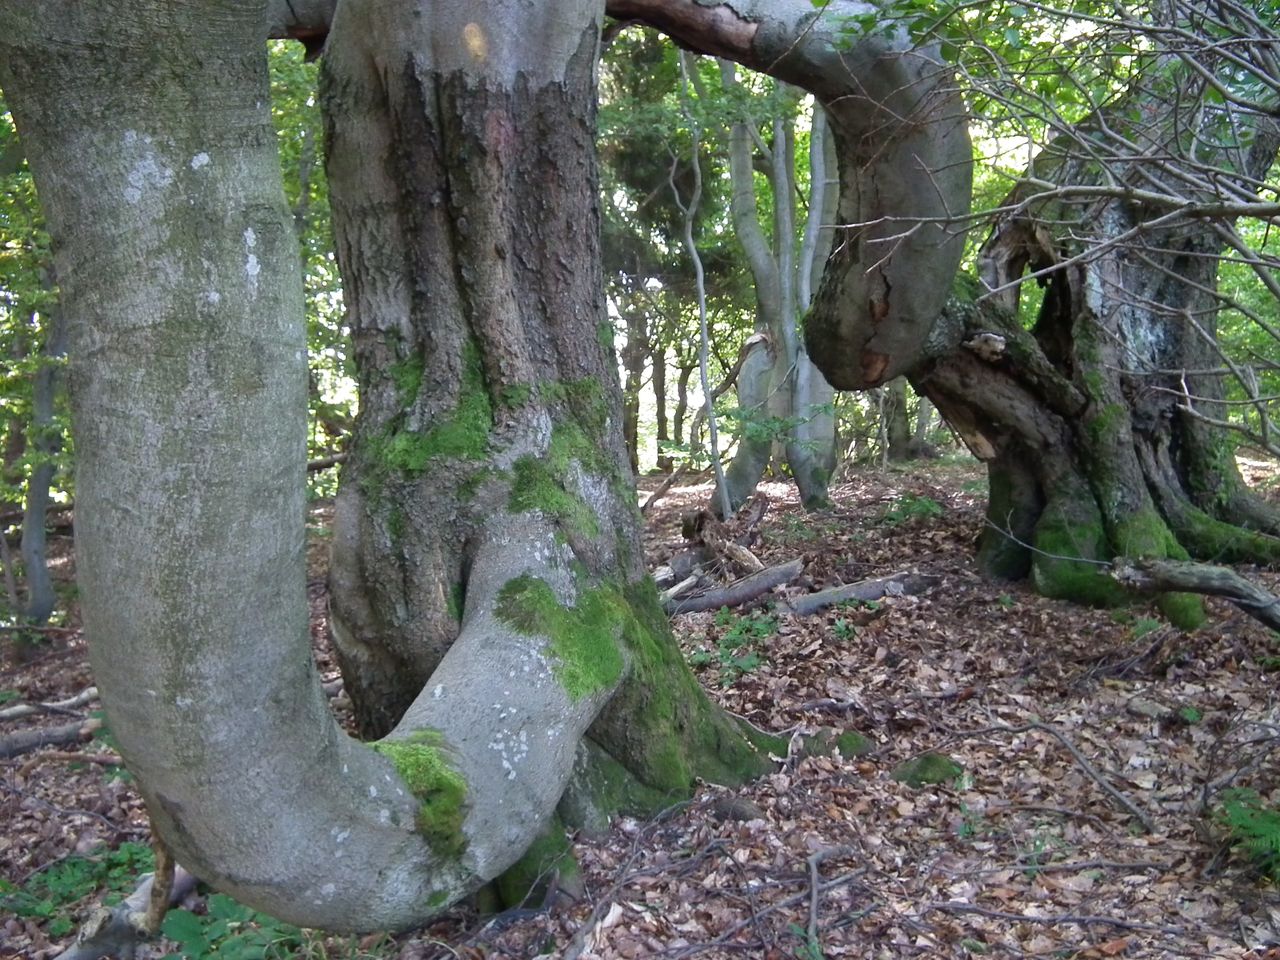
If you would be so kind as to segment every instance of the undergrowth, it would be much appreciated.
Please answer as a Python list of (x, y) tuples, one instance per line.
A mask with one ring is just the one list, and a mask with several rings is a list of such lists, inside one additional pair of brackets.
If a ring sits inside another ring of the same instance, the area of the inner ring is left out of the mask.
[(1243, 788), (1231, 788), (1223, 792), (1222, 799), (1216, 813), (1216, 819), (1226, 829), (1229, 842), (1244, 851), (1272, 882), (1280, 882), (1280, 810), (1266, 804), (1255, 790)]

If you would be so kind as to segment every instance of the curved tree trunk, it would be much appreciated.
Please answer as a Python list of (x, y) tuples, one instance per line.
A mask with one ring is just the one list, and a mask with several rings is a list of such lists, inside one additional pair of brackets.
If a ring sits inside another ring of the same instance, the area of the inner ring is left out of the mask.
[(950, 76), (933, 50), (914, 48), (907, 39), (882, 35), (849, 39), (849, 18), (867, 14), (865, 4), (835, 0), (816, 9), (809, 0), (728, 0), (720, 4), (697, 0), (607, 0), (609, 15), (641, 20), (662, 30), (692, 49), (733, 60), (813, 93), (824, 105), (836, 143), (841, 188), (836, 241), (815, 300), (805, 318), (805, 337), (810, 356), (835, 388), (851, 390), (874, 387), (948, 352), (955, 344), (935, 322), (947, 298), (964, 246), (963, 232), (946, 222), (969, 211), (972, 162), (966, 112)]
[[(309, 652), (303, 556), (306, 361), (300, 278), (270, 121), (262, 9), (255, 4), (223, 4), (212, 37), (208, 9), (160, 3), (24, 3), (0, 4), (0, 79), (21, 130), (57, 249), (72, 372), (72, 414), (77, 446), (77, 547), (82, 606), (95, 676), (113, 732), (160, 832), (179, 858), (203, 879), (264, 910), (300, 923), (341, 928), (403, 927), (421, 919), (427, 899), (442, 903), (462, 888), (479, 863), (439, 851), (413, 828), (420, 806), (386, 757), (343, 736), (330, 716)], [(119, 55), (122, 48), (147, 52), (144, 60)], [(391, 890), (379, 872), (395, 863)]]
[[(765, 764), (735, 723), (711, 707), (685, 667), (642, 568), (633, 478), (622, 438), (622, 397), (603, 336), (607, 329), (599, 264), (594, 138), (594, 70), (599, 24), (585, 1), (518, 27), (508, 11), (470, 3), (417, 20), (411, 3), (394, 16), (355, 5), (340, 9), (324, 62), (330, 185), (340, 265), (345, 278), (361, 395), (360, 412), (337, 502), (331, 578), (334, 638), (362, 730), (368, 735), (434, 726), (458, 752), (493, 766), (483, 788), (517, 820), (541, 830), (570, 776), (581, 730), (615, 689), (619, 691), (592, 730), (592, 741), (632, 775), (636, 799), (688, 792), (696, 777), (742, 779)], [(537, 668), (549, 662), (559, 683), (545, 685)]]

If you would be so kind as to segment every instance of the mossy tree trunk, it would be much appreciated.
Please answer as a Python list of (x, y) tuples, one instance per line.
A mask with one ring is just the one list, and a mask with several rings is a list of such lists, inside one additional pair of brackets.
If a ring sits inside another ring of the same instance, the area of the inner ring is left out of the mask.
[[(997, 225), (978, 257), (983, 284), (997, 293), (974, 307), (972, 294), (957, 297), (943, 319), (945, 336), (962, 344), (953, 354), (920, 368), (912, 379), (990, 469), (990, 500), (978, 555), (985, 569), (1004, 578), (1031, 575), (1040, 593), (1103, 605), (1122, 601), (1124, 592), (1102, 569), (1115, 556), (1267, 562), (1280, 561), (1280, 518), (1248, 493), (1236, 469), (1229, 437), (1186, 410), (1225, 420), (1221, 407), (1223, 362), (1215, 348), (1216, 271), (1223, 244), (1211, 221), (1170, 219), (1167, 207), (1136, 205), (1123, 197), (1039, 203)], [(1127, 129), (1122, 109), (1105, 124), (1094, 121), (1049, 147), (1034, 164), (1038, 185), (1020, 187), (1010, 200), (1019, 201), (1051, 182), (1067, 189), (1098, 185), (1099, 170), (1080, 143), (1095, 151), (1104, 134), (1149, 143), (1154, 128)], [(1223, 144), (1224, 175), (1239, 177), (1239, 187), (1259, 182), (1274, 159), (1280, 138), (1271, 124), (1263, 124), (1240, 151)], [(1018, 279), (1026, 269), (1045, 270), (1043, 301), (1030, 331), (1018, 322)], [(1190, 626), (1202, 616), (1197, 598), (1169, 594), (1161, 602), (1174, 621)], [(1182, 203), (1201, 198), (1176, 179), (1183, 173), (1171, 159), (1162, 188)], [(1149, 185), (1157, 174), (1145, 166), (1115, 162), (1107, 173), (1122, 184), (1131, 176)], [(1160, 147), (1173, 159), (1179, 156), (1175, 116), (1170, 106), (1159, 130), (1170, 131)], [(1204, 131), (1197, 163), (1205, 163), (1210, 131)]]
[[(334, 638), (362, 731), (380, 737), (394, 725), (420, 727), (424, 708), (460, 717), (444, 731), (454, 749), (490, 759), (494, 775), (485, 781), (516, 818), (545, 818), (569, 780), (581, 734), (594, 719), (577, 771), (577, 811), (605, 768), (628, 773), (630, 789), (597, 798), (605, 806), (687, 794), (696, 777), (739, 780), (764, 770), (767, 761), (733, 720), (711, 705), (686, 668), (642, 566), (632, 472), (623, 440), (623, 408), (602, 294), (594, 141), (594, 68), (600, 25), (594, 3), (545, 5), (546, 20), (516, 17), (502, 5), (471, 3), (418, 18), (419, 6), (340, 8), (325, 58), (324, 98), (330, 146), (329, 173), (339, 260), (345, 283), (362, 402), (337, 501), (331, 579)], [(548, 701), (536, 664), (550, 663), (562, 689)], [(566, 691), (576, 708), (567, 716), (557, 704)]]

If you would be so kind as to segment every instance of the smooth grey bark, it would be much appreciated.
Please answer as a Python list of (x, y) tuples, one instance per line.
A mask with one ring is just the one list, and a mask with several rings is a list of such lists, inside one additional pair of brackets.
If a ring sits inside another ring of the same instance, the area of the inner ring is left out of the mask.
[[(802, 243), (796, 250), (794, 118), (773, 117), (770, 147), (762, 143), (772, 195), (771, 244), (760, 222), (755, 193), (752, 133), (745, 120), (732, 123), (728, 144), (731, 187), (731, 217), (753, 278), (757, 303), (757, 329), (769, 333), (769, 370), (745, 366), (739, 379), (739, 447), (729, 471), (728, 500), (732, 511), (751, 496), (769, 462), (772, 446), (779, 443), (806, 506), (825, 504), (827, 485), (834, 456), (834, 419), (822, 416), (831, 391), (801, 348), (797, 325), (802, 308), (807, 306), (822, 228), (821, 217), (835, 212), (826, 202), (825, 124), (819, 121), (811, 150), (817, 177), (811, 182), (809, 214)], [(727, 89), (737, 85), (732, 64), (721, 61), (721, 74)], [(799, 93), (793, 90), (783, 109), (790, 110)], [(769, 424), (780, 424), (781, 436), (774, 436)], [(832, 235), (826, 230), (827, 249)]]
[(465, 886), (475, 869), (439, 855), (413, 828), (419, 805), (387, 759), (342, 734), (330, 714), (310, 656), (304, 561), (306, 348), (296, 244), (284, 201), (269, 112), (263, 6), (255, 4), (15, 2), (0, 3), (0, 82), (22, 133), (56, 248), (69, 342), (73, 428), (77, 443), (77, 565), (92, 664), (111, 727), (159, 832), (184, 864), (210, 883), (263, 910), (298, 923), (351, 930), (410, 927)]

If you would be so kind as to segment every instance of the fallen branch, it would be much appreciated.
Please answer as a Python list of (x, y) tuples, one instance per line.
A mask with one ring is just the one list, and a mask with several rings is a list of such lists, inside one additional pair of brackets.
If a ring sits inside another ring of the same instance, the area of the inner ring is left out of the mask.
[[(155, 876), (147, 873), (131, 895), (115, 907), (98, 907), (93, 911), (78, 933), (73, 944), (57, 956), (57, 960), (93, 960), (105, 956), (133, 957), (140, 944), (150, 939), (147, 927), (149, 911), (153, 914), (159, 909), (151, 906), (151, 895)], [(195, 887), (197, 879), (184, 868), (172, 865), (172, 879), (165, 902), (166, 906), (181, 902)], [(164, 879), (157, 895), (163, 896)]]
[(723, 587), (667, 604), (665, 608), (669, 615), (717, 609), (722, 606), (735, 607), (754, 599), (776, 587), (789, 582), (799, 576), (805, 566), (803, 558), (797, 558), (787, 563), (768, 568)]
[(853, 600), (874, 601), (890, 596), (916, 595), (939, 583), (941, 577), (904, 571), (887, 577), (866, 580), (831, 588), (814, 593), (790, 598), (785, 605), (786, 609), (798, 615), (807, 616), (818, 612), (826, 607)]
[(1097, 915), (1064, 914), (1046, 915), (1021, 914), (984, 908), (973, 904), (951, 901), (926, 903), (921, 910), (922, 914), (934, 909), (945, 912), (974, 914), (994, 919), (1053, 925), (1068, 923), (1083, 925), (1094, 924), (1103, 924), (1125, 929), (1160, 933), (1176, 936), (1185, 933), (1185, 928), (1150, 924), (1113, 917)]
[(23, 754), (43, 746), (55, 745), (60, 746), (88, 739), (94, 731), (101, 728), (102, 723), (100, 719), (92, 718), (52, 727), (40, 728), (17, 731), (0, 739), (0, 759), (9, 758)]
[(1188, 592), (1223, 597), (1243, 611), (1272, 629), (1280, 630), (1280, 599), (1256, 584), (1242, 577), (1229, 568), (1186, 561), (1123, 558), (1114, 563), (1111, 575), (1121, 584), (1143, 593)]
[(122, 758), (114, 754), (87, 754), (69, 751), (57, 751), (37, 755), (22, 765), (18, 771), (19, 776), (26, 777), (43, 763), (54, 761), (74, 763), (88, 763), (103, 766), (119, 766), (123, 764)]
[(818, 850), (807, 858), (810, 882), (809, 912), (807, 930), (808, 945), (812, 949), (818, 946), (818, 932), (819, 910), (822, 889), (820, 880), (819, 869), (822, 862), (829, 857), (844, 858), (851, 856), (855, 851), (851, 846), (840, 846)]
[(91, 686), (75, 695), (62, 701), (27, 703), (22, 703), (0, 709), (0, 721), (20, 718), (44, 712), (61, 713), (69, 712), (94, 700), (99, 696), (96, 686)]

